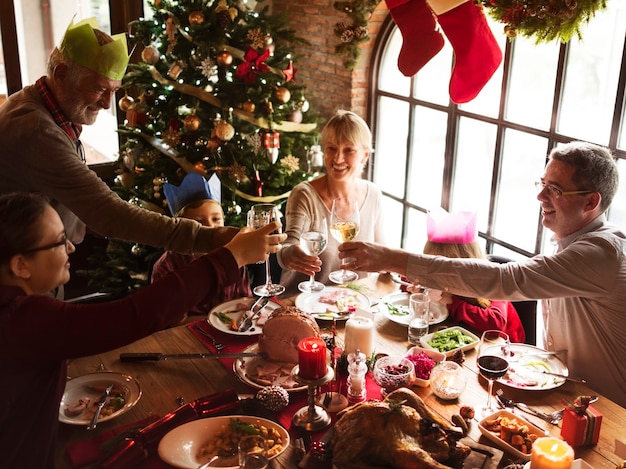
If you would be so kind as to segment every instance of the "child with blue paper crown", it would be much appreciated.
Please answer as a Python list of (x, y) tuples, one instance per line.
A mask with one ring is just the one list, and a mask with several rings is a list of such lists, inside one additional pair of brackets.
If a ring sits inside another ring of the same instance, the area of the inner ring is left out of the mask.
[[(437, 301), (446, 306), (454, 322), (463, 324), (479, 334), (486, 330), (497, 329), (506, 332), (513, 343), (525, 343), (525, 332), (518, 314), (511, 302), (507, 301), (498, 301), (481, 298), (471, 298), (454, 295), (447, 292), (439, 292), (431, 291), (431, 295), (436, 296), (430, 301)], [(477, 240), (476, 213), (467, 211), (449, 213), (442, 209), (427, 212), (427, 230), (428, 238), (423, 250), (424, 254), (437, 255), (453, 258), (466, 258), (487, 259)]]
[[(219, 178), (214, 173), (208, 181), (201, 175), (197, 173), (188, 173), (178, 187), (167, 182), (164, 186), (164, 191), (170, 212), (175, 217), (180, 217), (195, 220), (204, 226), (213, 227), (224, 227), (224, 214), (221, 205), (221, 188)], [(216, 290), (213, 296), (207, 302), (198, 305), (188, 313), (191, 314), (205, 314), (218, 304), (234, 299), (252, 296), (246, 267), (242, 267), (239, 282), (227, 286), (223, 289)], [(151, 278), (152, 283), (163, 277), (168, 273), (192, 262), (199, 256), (195, 254), (183, 254), (173, 251), (166, 251), (157, 261), (153, 267)]]

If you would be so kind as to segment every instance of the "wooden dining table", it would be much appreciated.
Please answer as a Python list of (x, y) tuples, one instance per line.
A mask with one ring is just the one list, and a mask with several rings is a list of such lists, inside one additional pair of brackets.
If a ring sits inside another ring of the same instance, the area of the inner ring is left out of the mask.
[[(95, 355), (71, 360), (68, 369), (68, 379), (103, 370), (107, 370), (130, 375), (140, 383), (142, 394), (136, 405), (112, 420), (100, 423), (95, 430), (87, 431), (84, 425), (60, 424), (55, 463), (58, 469), (72, 468), (65, 453), (68, 446), (92, 439), (115, 428), (143, 420), (151, 416), (160, 417), (176, 410), (183, 402), (191, 402), (198, 398), (229, 389), (233, 389), (242, 396), (253, 396), (257, 390), (241, 380), (234, 372), (215, 359), (183, 359), (152, 362), (120, 362), (120, 353), (128, 352), (207, 353), (207, 347), (183, 324), (153, 334), (124, 347)], [(575, 455), (595, 468), (614, 469), (624, 463), (625, 455), (618, 456), (616, 446), (626, 442), (626, 409), (597, 393), (584, 384), (567, 381), (554, 389), (535, 391), (515, 389), (496, 382), (494, 390), (500, 387), (506, 391), (507, 397), (524, 402), (533, 408), (547, 412), (562, 409), (564, 401), (573, 402), (579, 395), (599, 395), (599, 400), (592, 405), (603, 415), (599, 440), (596, 445), (575, 448)], [(364, 294), (370, 298), (372, 305), (369, 312), (375, 323), (375, 352), (391, 355), (404, 355), (411, 346), (407, 339), (407, 328), (377, 313), (377, 305), (383, 297), (397, 291), (399, 287), (389, 274), (371, 274), (366, 278), (358, 280)], [(487, 401), (487, 383), (479, 374), (476, 367), (476, 352), (472, 349), (466, 353), (462, 369), (467, 379), (466, 388), (458, 399), (450, 401), (442, 400), (435, 396), (428, 387), (413, 386), (412, 390), (422, 398), (427, 406), (442, 417), (449, 420), (463, 406), (481, 407)], [(269, 463), (274, 469), (299, 467), (293, 446)], [(479, 412), (471, 423), (467, 437), (480, 444), (493, 446), (492, 442), (481, 434), (478, 424)], [(525, 414), (519, 415), (557, 438), (560, 434), (560, 425), (554, 425)], [(506, 453), (500, 463), (501, 467), (516, 460), (514, 456)], [(338, 321), (336, 326), (339, 339), (343, 334), (343, 322)], [(320, 321), (320, 327), (327, 332), (330, 326), (327, 321)], [(293, 304), (293, 298), (284, 298), (283, 302)]]

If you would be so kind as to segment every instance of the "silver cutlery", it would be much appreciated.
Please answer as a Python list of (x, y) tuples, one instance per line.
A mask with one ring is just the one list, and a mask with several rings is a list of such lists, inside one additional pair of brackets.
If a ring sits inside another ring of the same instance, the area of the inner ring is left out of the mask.
[[(255, 308), (260, 304), (262, 300), (267, 298), (268, 297), (260, 296), (255, 301), (249, 309), (252, 313), (253, 314), (254, 314)], [(237, 322), (237, 328), (239, 331), (246, 320), (249, 316), (244, 312)]]
[(557, 425), (563, 416), (563, 409), (558, 410), (551, 413), (546, 413), (532, 408), (522, 402), (517, 402), (504, 396), (504, 392), (499, 388), (496, 392), (496, 398), (502, 407), (507, 408), (516, 408), (524, 412), (537, 417), (553, 425)]
[(218, 352), (224, 349), (224, 345), (217, 341), (214, 337), (197, 324), (195, 324), (191, 327), (195, 330), (211, 340), (212, 344)]
[(579, 378), (575, 378), (562, 374), (551, 372), (540, 370), (542, 371), (538, 371), (539, 373), (547, 375), (553, 376), (577, 383), (586, 384), (586, 380)]
[[(260, 297), (255, 304), (251, 309), (252, 314), (248, 315), (244, 314), (244, 319), (238, 327), (238, 332), (245, 332), (253, 327), (254, 321), (258, 317), (269, 301), (269, 297)], [(257, 308), (255, 311), (255, 305)]]
[(120, 353), (119, 358), (121, 362), (148, 361), (161, 361), (173, 359), (189, 359), (212, 358), (220, 359), (223, 358), (234, 358), (251, 357), (264, 356), (261, 352), (238, 352), (218, 354), (208, 353), (191, 353), (169, 354), (165, 354), (158, 352), (150, 352), (144, 353), (140, 352), (138, 353)]
[(100, 414), (114, 385), (112, 384), (107, 387), (100, 397), (97, 404), (96, 410), (88, 426), (87, 425), (87, 430), (92, 430), (96, 428)]

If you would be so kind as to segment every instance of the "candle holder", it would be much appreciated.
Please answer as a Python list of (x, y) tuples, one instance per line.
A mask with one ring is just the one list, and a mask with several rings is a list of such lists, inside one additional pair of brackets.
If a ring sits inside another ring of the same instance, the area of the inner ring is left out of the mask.
[(294, 415), (292, 420), (293, 424), (308, 431), (317, 431), (327, 427), (331, 423), (331, 418), (324, 408), (315, 404), (315, 394), (316, 388), (332, 380), (334, 376), (333, 367), (327, 366), (327, 373), (322, 377), (318, 379), (306, 379), (299, 376), (299, 364), (292, 369), (291, 375), (298, 383), (307, 385), (308, 389), (308, 405), (298, 410)]

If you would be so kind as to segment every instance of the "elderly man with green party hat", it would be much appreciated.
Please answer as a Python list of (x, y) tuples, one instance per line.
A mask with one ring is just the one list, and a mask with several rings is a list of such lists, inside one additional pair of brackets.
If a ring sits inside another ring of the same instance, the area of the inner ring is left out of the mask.
[(184, 253), (203, 253), (228, 242), (238, 230), (234, 228), (208, 228), (186, 218), (173, 218), (132, 205), (117, 196), (85, 163), (80, 136), (83, 125), (93, 124), (100, 110), (109, 108), (115, 93), (120, 86), (129, 60), (126, 39), (124, 33), (111, 36), (99, 29), (94, 18), (70, 24), (59, 46), (52, 51), (48, 62), (47, 75), (9, 97), (6, 103), (0, 107), (0, 193), (19, 191), (39, 192), (49, 197), (62, 218), (68, 239), (75, 243), (81, 241), (85, 232), (85, 225), (102, 236), (127, 240)]

